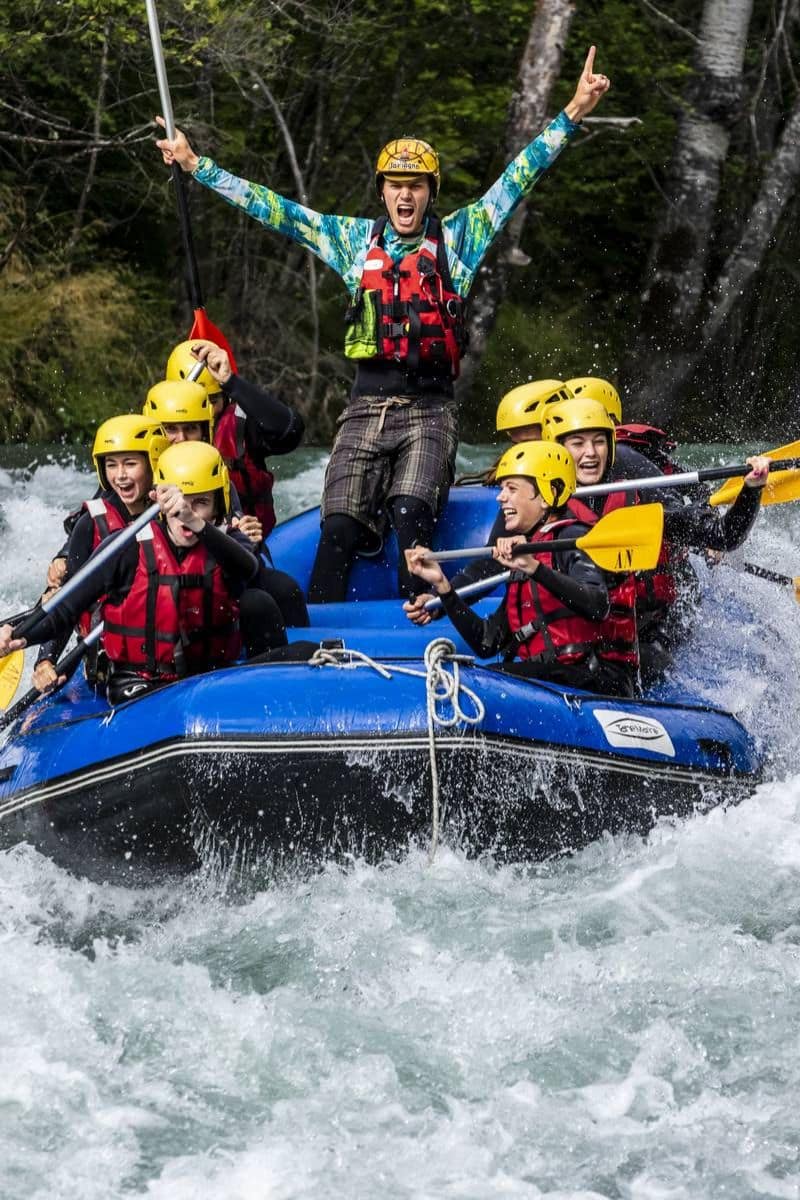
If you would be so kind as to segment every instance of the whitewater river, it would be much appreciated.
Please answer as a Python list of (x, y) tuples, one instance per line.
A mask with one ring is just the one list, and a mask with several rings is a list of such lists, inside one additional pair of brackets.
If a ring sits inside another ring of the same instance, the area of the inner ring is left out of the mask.
[[(73, 878), (24, 845), (0, 854), (0, 1192), (1, 1200), (106, 1200), (137, 1195), (159, 1200), (288, 1200), (292, 1198), (503, 1198), (699, 1200), (800, 1196), (800, 794), (798, 686), (800, 610), (791, 593), (724, 567), (703, 574), (705, 590), (696, 633), (680, 668), (707, 698), (733, 710), (769, 747), (775, 779), (738, 808), (660, 827), (646, 842), (634, 837), (606, 840), (573, 857), (527, 869), (468, 860), (445, 845), (431, 867), (423, 851), (379, 866), (334, 863), (315, 876), (257, 879), (237, 888), (210, 873), (162, 888), (131, 892)], [(94, 488), (87, 468), (17, 450), (0, 461), (0, 604), (6, 613), (36, 596), (66, 508)], [(800, 512), (785, 505), (763, 513), (746, 557), (800, 576)], [(307, 450), (279, 465), (279, 497), (284, 516), (318, 500), (324, 457)]]

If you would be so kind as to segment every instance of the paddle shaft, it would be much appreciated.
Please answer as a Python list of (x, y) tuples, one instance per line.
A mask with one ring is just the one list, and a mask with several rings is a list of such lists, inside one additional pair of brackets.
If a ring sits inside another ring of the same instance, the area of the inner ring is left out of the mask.
[(763, 579), (785, 586), (795, 587), (797, 582), (796, 579), (749, 562), (745, 562), (740, 565), (744, 572)]
[[(173, 161), (171, 168), (187, 270), (187, 280), (191, 307), (196, 310), (204, 307), (198, 267), (194, 246), (183, 172), (178, 163)], [(168, 140), (175, 140), (175, 128), (173, 112), (155, 0), (146, 0), (147, 16), (153, 57), (159, 93)]]
[[(513, 547), (512, 555), (524, 554), (542, 550), (557, 551), (574, 548), (581, 539), (569, 538), (527, 543), (521, 543)], [(494, 546), (482, 546), (459, 550), (431, 551), (431, 558), (439, 562), (459, 559), (465, 557), (492, 557)]]
[(37, 606), (23, 610), (4, 619), (0, 619), (0, 626), (5, 625), (15, 625), (35, 613), (38, 614), (41, 609)]
[[(453, 590), (458, 597), (465, 598), (486, 591), (492, 590), (501, 583), (507, 582), (512, 574), (509, 570), (501, 573)], [(442, 606), (442, 598), (436, 597), (426, 602), (423, 607), (426, 612), (438, 611)]]
[(144, 512), (121, 531), (101, 545), (78, 572), (70, 579), (51, 597), (31, 613), (14, 631), (14, 638), (24, 637), (38, 622), (43, 614), (48, 614), (57, 608), (90, 576), (111, 559), (160, 513), (159, 503), (153, 503)]
[[(543, 542), (522, 543), (512, 548), (512, 556), (543, 550), (552, 551), (571, 549), (575, 547), (579, 539), (572, 539), (566, 538)], [(485, 590), (491, 590), (500, 583), (510, 579), (511, 571), (506, 571), (500, 574), (454, 590), (455, 594), (462, 598), (473, 595)], [(426, 602), (424, 606), (425, 611), (436, 611), (441, 605), (441, 599), (436, 599)], [(441, 555), (437, 554), (437, 559), (456, 556), (465, 552), (445, 552)], [(491, 555), (492, 547), (481, 547), (484, 557)]]
[[(573, 495), (579, 499), (586, 497), (607, 495), (615, 492), (635, 490), (639, 491), (677, 487), (747, 475), (752, 469), (748, 464), (735, 464), (726, 466), (714, 467), (668, 475), (660, 475), (634, 480), (622, 480), (600, 484), (578, 487)], [(771, 460), (770, 471), (781, 470), (794, 470), (800, 468), (800, 459)]]
[[(99, 639), (103, 630), (103, 623), (101, 622), (87, 634), (86, 638), (81, 641), (55, 665), (57, 677), (66, 676), (65, 682), (71, 678), (89, 647)], [(64, 685), (56, 682), (43, 692), (36, 688), (32, 688), (0, 717), (0, 730), (5, 729), (33, 704), (39, 699), (53, 694)]]

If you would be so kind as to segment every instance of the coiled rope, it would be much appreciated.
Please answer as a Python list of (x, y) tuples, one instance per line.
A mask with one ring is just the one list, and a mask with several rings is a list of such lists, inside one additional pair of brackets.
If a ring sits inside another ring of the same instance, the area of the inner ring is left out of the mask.
[[(369, 667), (386, 679), (391, 679), (394, 674), (404, 674), (425, 679), (428, 746), (432, 788), (431, 837), (428, 861), (433, 862), (438, 847), (440, 828), (440, 783), (435, 739), (436, 727), (451, 728), (459, 724), (478, 725), (484, 720), (485, 708), (478, 694), (461, 680), (461, 666), (473, 664), (470, 656), (458, 654), (454, 644), (449, 639), (441, 637), (433, 640), (426, 646), (424, 657), (425, 671), (393, 664), (391, 668), (361, 652), (343, 647), (333, 648), (320, 647), (309, 660), (309, 665), (352, 669), (360, 667)], [(474, 711), (466, 712), (462, 706), (462, 694), (469, 702)], [(450, 713), (439, 711), (439, 706), (450, 706)]]

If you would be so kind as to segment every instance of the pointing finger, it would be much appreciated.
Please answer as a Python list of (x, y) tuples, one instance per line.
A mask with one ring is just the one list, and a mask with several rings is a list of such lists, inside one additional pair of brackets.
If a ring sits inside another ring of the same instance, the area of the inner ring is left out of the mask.
[(588, 52), (583, 71), (584, 76), (588, 76), (592, 75), (596, 51), (596, 47), (592, 45)]

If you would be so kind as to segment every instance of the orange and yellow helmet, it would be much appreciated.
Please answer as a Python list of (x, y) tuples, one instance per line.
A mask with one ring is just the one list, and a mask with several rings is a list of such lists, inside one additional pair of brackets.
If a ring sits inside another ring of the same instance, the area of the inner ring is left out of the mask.
[(403, 136), (387, 142), (378, 154), (375, 170), (375, 184), (378, 197), (382, 196), (383, 179), (387, 176), (399, 179), (411, 176), (427, 175), (431, 180), (431, 200), (435, 199), (438, 193), (440, 184), (440, 166), (438, 154), (428, 142), (409, 136)]

